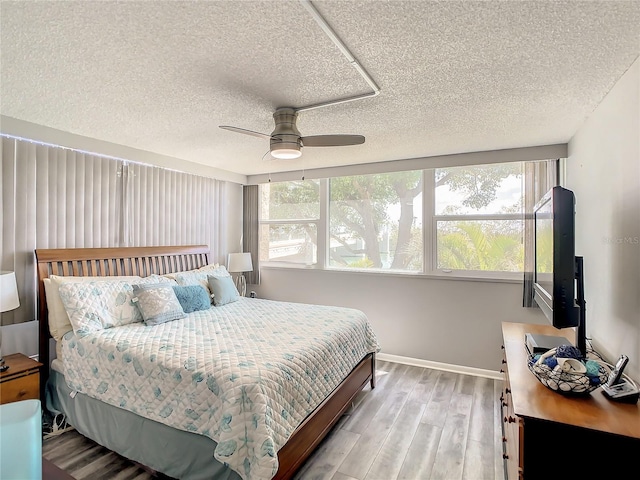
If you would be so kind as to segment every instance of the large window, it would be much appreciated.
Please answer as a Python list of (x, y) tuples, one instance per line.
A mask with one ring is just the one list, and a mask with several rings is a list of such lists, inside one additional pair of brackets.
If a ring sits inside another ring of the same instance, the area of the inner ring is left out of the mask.
[(434, 232), (436, 237), (435, 264), (436, 269), (445, 271), (460, 270), (504, 272), (522, 272), (524, 256), (523, 231), (523, 193), (522, 188), (523, 163), (512, 163), (437, 169), (433, 171), (435, 196)]
[(360, 269), (417, 273), (459, 273), (465, 275), (504, 275), (523, 271), (523, 162), (455, 167), (266, 184), (262, 186), (261, 231), (261, 261), (269, 263), (293, 263), (332, 269)]

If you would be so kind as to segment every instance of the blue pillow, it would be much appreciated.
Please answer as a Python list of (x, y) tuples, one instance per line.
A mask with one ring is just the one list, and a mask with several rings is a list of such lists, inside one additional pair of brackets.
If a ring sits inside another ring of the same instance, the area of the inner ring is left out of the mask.
[(209, 294), (205, 288), (199, 285), (192, 285), (180, 286), (174, 285), (172, 287), (182, 308), (186, 314), (196, 311), (209, 309), (211, 306), (211, 302), (209, 298)]
[(230, 276), (216, 276), (208, 275), (208, 281), (213, 297), (214, 306), (220, 306), (239, 300), (239, 293)]

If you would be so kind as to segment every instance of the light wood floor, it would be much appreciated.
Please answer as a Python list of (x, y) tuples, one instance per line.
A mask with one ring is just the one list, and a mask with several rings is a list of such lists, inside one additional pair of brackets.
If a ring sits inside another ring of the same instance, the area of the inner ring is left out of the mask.
[[(503, 471), (499, 398), (502, 385), (501, 381), (379, 361), (377, 367), (377, 387), (372, 390), (368, 387), (357, 397), (354, 407), (348, 411), (297, 474), (294, 480), (504, 480)], [(77, 479), (142, 480), (167, 477), (153, 474), (141, 466), (107, 450), (72, 430), (44, 441), (42, 455)]]

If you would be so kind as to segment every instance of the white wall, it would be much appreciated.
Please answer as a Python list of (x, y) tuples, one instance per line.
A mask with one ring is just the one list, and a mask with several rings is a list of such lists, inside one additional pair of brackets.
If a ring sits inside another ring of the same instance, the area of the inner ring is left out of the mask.
[(630, 361), (627, 372), (633, 379), (640, 379), (640, 58), (633, 65), (617, 83), (570, 141), (566, 186), (574, 191), (576, 198), (576, 255), (584, 256), (584, 263), (587, 335), (592, 337), (594, 346), (612, 362), (622, 353), (629, 355)]
[(2, 337), (1, 350), (2, 356), (19, 353), (29, 356), (37, 355), (39, 351), (38, 346), (39, 339), (38, 320), (34, 321), (29, 321), (6, 326), (2, 326)]
[(336, 305), (357, 308), (366, 313), (378, 337), (383, 353), (415, 358), (429, 361), (496, 371), (501, 367), (502, 351), (501, 321), (536, 323), (547, 323), (546, 319), (539, 310), (522, 308), (522, 283), (503, 283), (484, 281), (451, 280), (423, 277), (354, 272), (343, 272), (303, 269), (263, 268), (261, 275), (261, 285), (248, 288), (256, 291), (259, 297), (278, 300)]

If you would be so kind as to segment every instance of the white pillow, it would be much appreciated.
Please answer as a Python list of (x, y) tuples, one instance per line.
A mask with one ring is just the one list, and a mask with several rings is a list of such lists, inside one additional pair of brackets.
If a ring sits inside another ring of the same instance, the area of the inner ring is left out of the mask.
[(209, 291), (208, 280), (207, 281), (208, 272), (188, 271), (186, 272), (180, 272), (176, 273), (175, 278), (176, 282), (181, 286), (194, 285), (200, 285), (208, 291)]
[(50, 333), (55, 340), (59, 342), (64, 334), (73, 329), (63, 303), (60, 297), (59, 290), (60, 286), (64, 283), (87, 283), (95, 281), (128, 281), (132, 283), (139, 281), (143, 277), (137, 276), (114, 276), (110, 277), (100, 276), (94, 276), (80, 277), (51, 275), (44, 280), (45, 295), (48, 309), (48, 320)]
[(142, 283), (146, 284), (151, 283), (168, 283), (173, 285), (177, 285), (177, 282), (173, 279), (169, 278), (165, 275), (152, 274), (142, 278), (142, 282), (130, 282), (131, 284), (138, 283), (138, 284)]
[(133, 280), (114, 280), (110, 277), (102, 277), (102, 280), (85, 283), (63, 283), (59, 288), (59, 294), (75, 334), (79, 336), (84, 336), (102, 329), (120, 326), (143, 321), (139, 308), (133, 302), (133, 292), (132, 283), (141, 284), (174, 282), (158, 275), (152, 275), (147, 277)]
[(189, 270), (181, 272), (175, 272), (164, 274), (162, 276), (169, 279), (175, 280), (178, 273), (183, 273), (198, 272), (214, 270), (218, 268), (220, 264), (216, 263), (214, 264), (206, 265), (197, 269)]
[(219, 277), (231, 277), (231, 274), (229, 273), (224, 265), (219, 265), (218, 267), (206, 271), (208, 275)]
[(198, 271), (209, 271), (218, 269), (221, 266), (217, 263), (212, 264), (208, 265), (199, 268)]
[(81, 337), (100, 330), (142, 321), (142, 317), (139, 310), (132, 301), (133, 297), (132, 285), (126, 281), (112, 282), (97, 281), (89, 283), (67, 283), (60, 286), (59, 292), (75, 334)]

